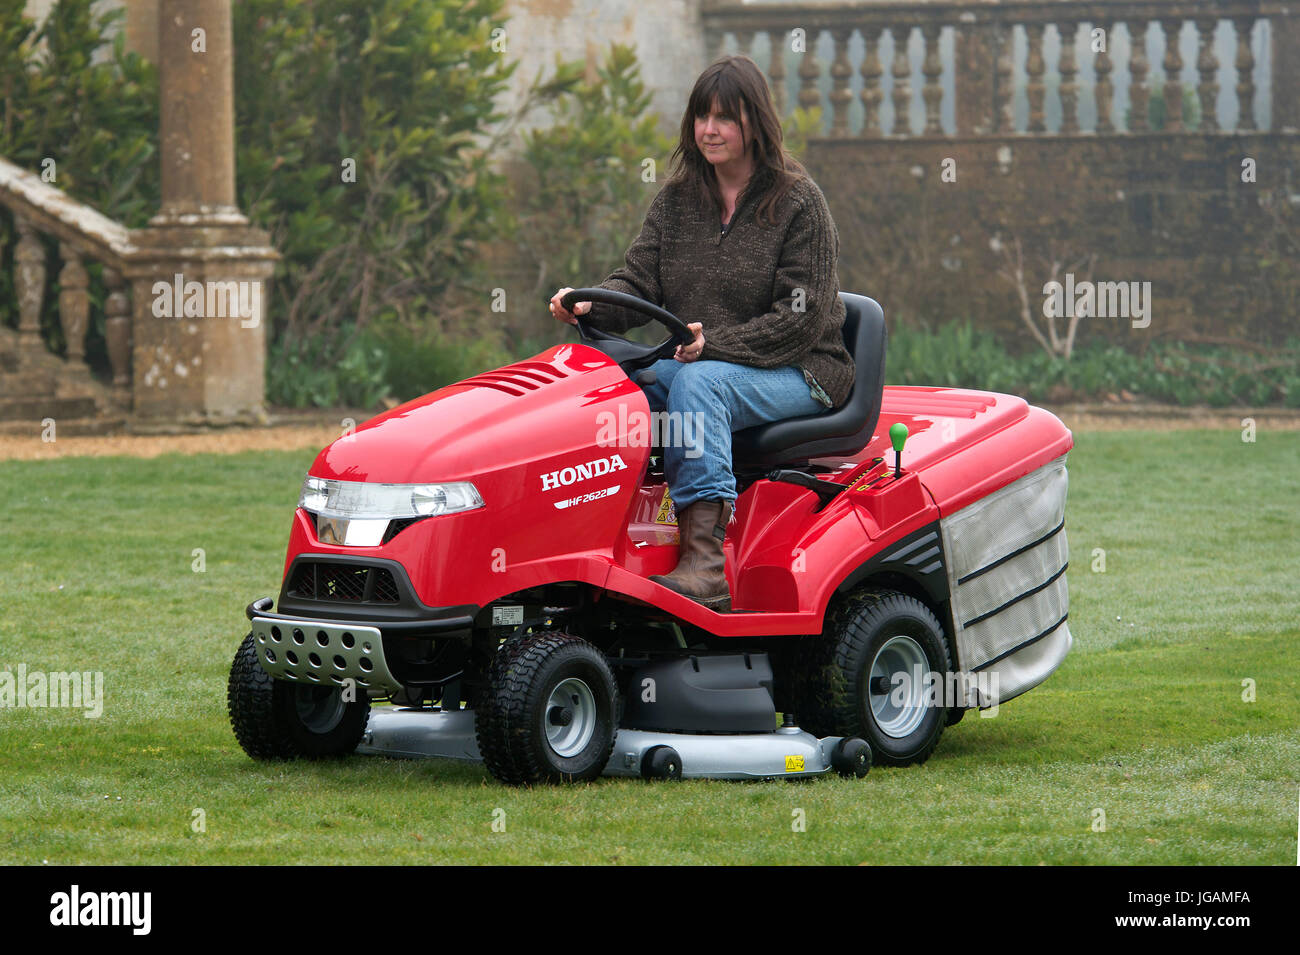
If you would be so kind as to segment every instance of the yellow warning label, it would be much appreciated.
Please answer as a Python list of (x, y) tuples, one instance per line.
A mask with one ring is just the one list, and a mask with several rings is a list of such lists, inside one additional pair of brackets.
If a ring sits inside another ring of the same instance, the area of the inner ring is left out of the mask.
[(785, 768), (787, 772), (803, 772), (805, 769), (805, 759), (803, 755), (787, 755), (785, 758)]
[(845, 492), (866, 490), (869, 485), (879, 478), (889, 473), (890, 468), (887, 462), (880, 458), (875, 458), (869, 469), (852, 482)]
[(657, 515), (654, 520), (655, 523), (673, 525), (677, 524), (674, 505), (669, 493), (669, 489), (666, 486), (664, 492)]

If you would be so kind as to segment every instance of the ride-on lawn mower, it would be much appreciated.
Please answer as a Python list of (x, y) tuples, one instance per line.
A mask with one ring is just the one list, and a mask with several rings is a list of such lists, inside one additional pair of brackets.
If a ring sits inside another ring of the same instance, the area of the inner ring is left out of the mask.
[(886, 329), (878, 303), (846, 292), (844, 337), (858, 369), (850, 398), (838, 409), (738, 431), (732, 445), (738, 497), (724, 543), (732, 610), (718, 613), (649, 579), (676, 566), (679, 540), (651, 415), (637, 376), (693, 336), (679, 318), (641, 299), (602, 289), (579, 289), (563, 300), (613, 303), (648, 314), (672, 333), (660, 345), (643, 345), (599, 331), (579, 316), (581, 340), (449, 386), (378, 416), (323, 449), (308, 472), (293, 521), (278, 606), (265, 596), (246, 608), (253, 627), (235, 657), (227, 690), (231, 722), (242, 748), (258, 759), (374, 754), (480, 759), (505, 784), (585, 780), (604, 774), (668, 778), (804, 777), (828, 770), (861, 777), (872, 764), (922, 763), (966, 709), (995, 707), (1045, 680), (1069, 651), (1064, 513), (1071, 434), (1054, 415), (1008, 395), (935, 387), (883, 387)]

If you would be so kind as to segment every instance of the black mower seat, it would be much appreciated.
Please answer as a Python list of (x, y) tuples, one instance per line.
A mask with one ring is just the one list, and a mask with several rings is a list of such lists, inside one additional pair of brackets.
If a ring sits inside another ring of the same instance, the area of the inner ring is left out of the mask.
[(843, 333), (846, 346), (856, 365), (855, 380), (848, 398), (841, 407), (819, 414), (790, 418), (737, 431), (733, 436), (733, 463), (735, 468), (752, 470), (804, 463), (815, 457), (850, 456), (860, 452), (871, 439), (880, 412), (884, 382), (886, 332), (882, 307), (871, 298), (841, 291), (846, 310)]

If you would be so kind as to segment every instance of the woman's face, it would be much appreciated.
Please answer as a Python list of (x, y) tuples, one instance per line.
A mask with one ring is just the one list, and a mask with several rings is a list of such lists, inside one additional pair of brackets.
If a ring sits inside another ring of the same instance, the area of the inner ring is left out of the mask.
[(715, 98), (708, 116), (695, 116), (694, 127), (696, 145), (707, 160), (716, 166), (738, 160), (743, 161), (752, 138), (747, 120), (742, 111), (740, 118), (723, 113)]

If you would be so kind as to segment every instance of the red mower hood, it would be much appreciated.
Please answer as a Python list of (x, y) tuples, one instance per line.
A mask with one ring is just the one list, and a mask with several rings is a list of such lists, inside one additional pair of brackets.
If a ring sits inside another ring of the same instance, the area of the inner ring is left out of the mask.
[(589, 346), (568, 344), (554, 347), (532, 358), (475, 376), (409, 402), (368, 421), (322, 450), (309, 471), (315, 477), (384, 483), (431, 483), (474, 479), (485, 472), (505, 470), (596, 444), (595, 404), (626, 394), (629, 401), (645, 404), (640, 390), (611, 359)]

